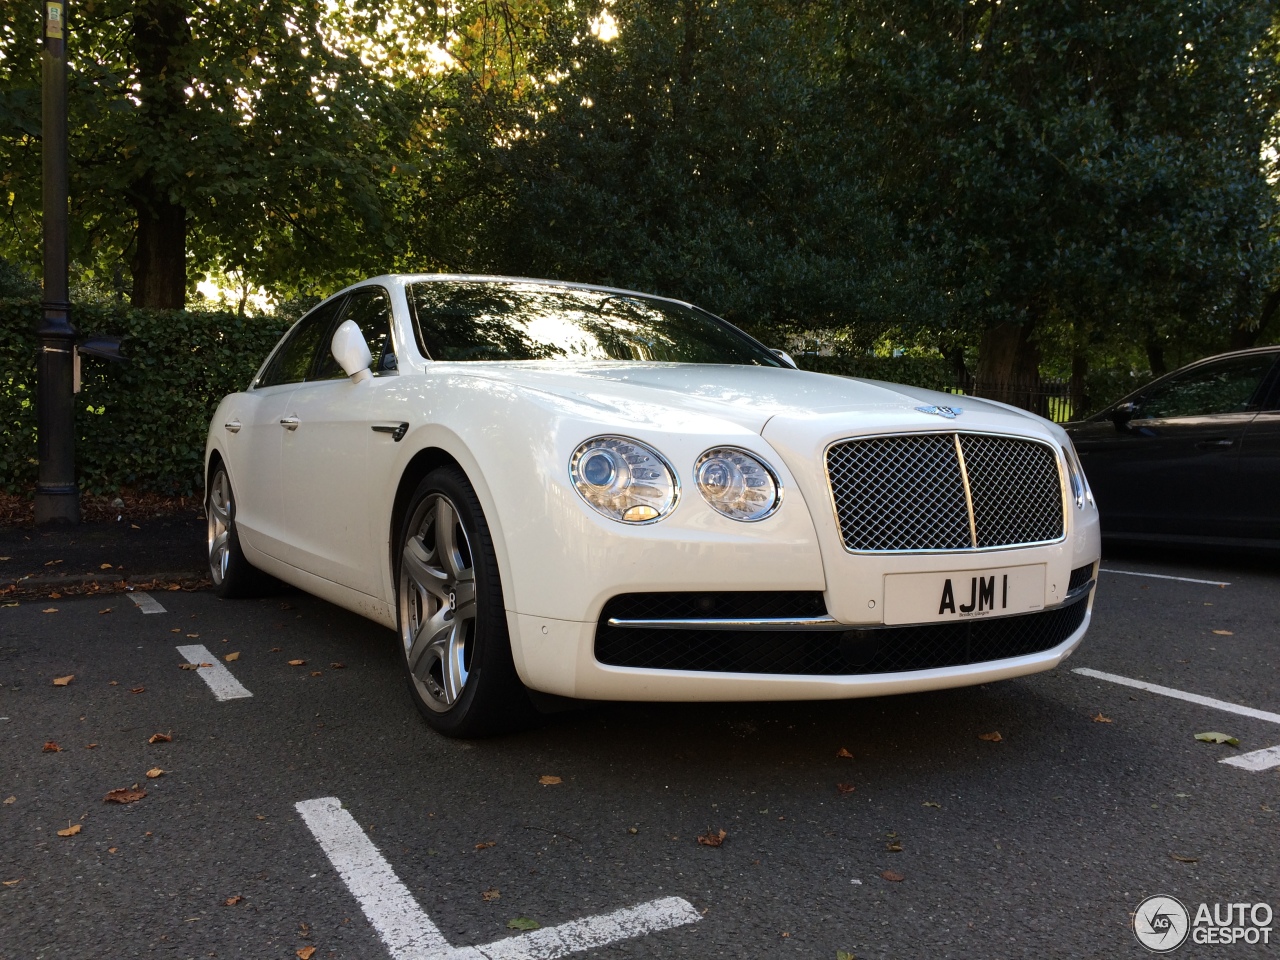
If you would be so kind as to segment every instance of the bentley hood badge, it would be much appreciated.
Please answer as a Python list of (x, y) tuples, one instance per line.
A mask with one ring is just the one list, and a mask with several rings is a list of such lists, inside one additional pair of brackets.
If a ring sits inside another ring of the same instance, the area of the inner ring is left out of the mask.
[(943, 406), (919, 406), (915, 408), (919, 412), (936, 415), (949, 419), (954, 419), (960, 415), (963, 411), (961, 407)]

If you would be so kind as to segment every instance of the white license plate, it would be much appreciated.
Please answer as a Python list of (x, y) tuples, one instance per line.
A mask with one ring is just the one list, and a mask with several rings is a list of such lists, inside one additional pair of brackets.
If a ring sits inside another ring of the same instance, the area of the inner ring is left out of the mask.
[(982, 617), (995, 617), (1023, 613), (1043, 608), (1046, 569), (1044, 563), (1014, 567), (969, 571), (886, 575), (884, 579), (884, 624), (924, 623)]

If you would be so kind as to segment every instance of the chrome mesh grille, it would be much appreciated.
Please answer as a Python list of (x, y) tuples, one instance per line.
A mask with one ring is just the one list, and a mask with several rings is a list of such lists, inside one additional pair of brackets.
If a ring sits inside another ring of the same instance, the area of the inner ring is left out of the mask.
[[(827, 451), (828, 476), (845, 547), (857, 551), (959, 550), (1052, 541), (1064, 536), (1061, 487), (1056, 456), (1050, 447), (1030, 440), (974, 434), (926, 434), (857, 439), (833, 444)], [(972, 519), (965, 493), (967, 477), (973, 504)], [(957, 436), (963, 456), (963, 465), (956, 451)]]

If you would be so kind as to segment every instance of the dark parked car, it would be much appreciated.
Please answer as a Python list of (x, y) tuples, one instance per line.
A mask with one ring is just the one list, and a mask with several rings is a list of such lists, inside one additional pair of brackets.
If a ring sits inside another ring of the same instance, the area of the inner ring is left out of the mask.
[(1064, 425), (1077, 450), (1099, 506), (1103, 537), (1120, 540), (1159, 540), (1280, 547), (1280, 345), (1218, 355), (1194, 363), (1153, 381), (1090, 419)]

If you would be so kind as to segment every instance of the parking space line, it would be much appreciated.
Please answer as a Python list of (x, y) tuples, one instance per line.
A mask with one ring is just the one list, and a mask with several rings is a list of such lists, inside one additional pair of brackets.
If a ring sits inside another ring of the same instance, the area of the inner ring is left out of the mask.
[(1197, 704), (1226, 712), (1274, 723), (1280, 724), (1280, 714), (1273, 713), (1200, 695), (1086, 668), (1076, 668), (1072, 672), (1077, 674), (1118, 684)]
[(1254, 772), (1262, 772), (1280, 765), (1280, 745), (1267, 748), (1260, 749), (1224, 759), (1219, 762)]
[(1127, 575), (1212, 585), (1222, 587), (1230, 586), (1230, 582), (1224, 582), (1143, 572), (1109, 569), (1111, 568), (1100, 568), (1100, 573)]
[(157, 601), (146, 592), (134, 592), (129, 594), (130, 598), (140, 610), (144, 614), (158, 614), (165, 613), (166, 609)]
[(690, 903), (678, 897), (663, 898), (620, 910), (514, 936), (485, 945), (461, 948), (452, 947), (338, 799), (325, 797), (296, 803), (296, 808), (395, 960), (547, 960), (699, 921), (700, 916)]
[(219, 701), (253, 696), (208, 649), (202, 645), (186, 645), (177, 647), (178, 652), (190, 663), (202, 664), (197, 672), (206, 683)]

